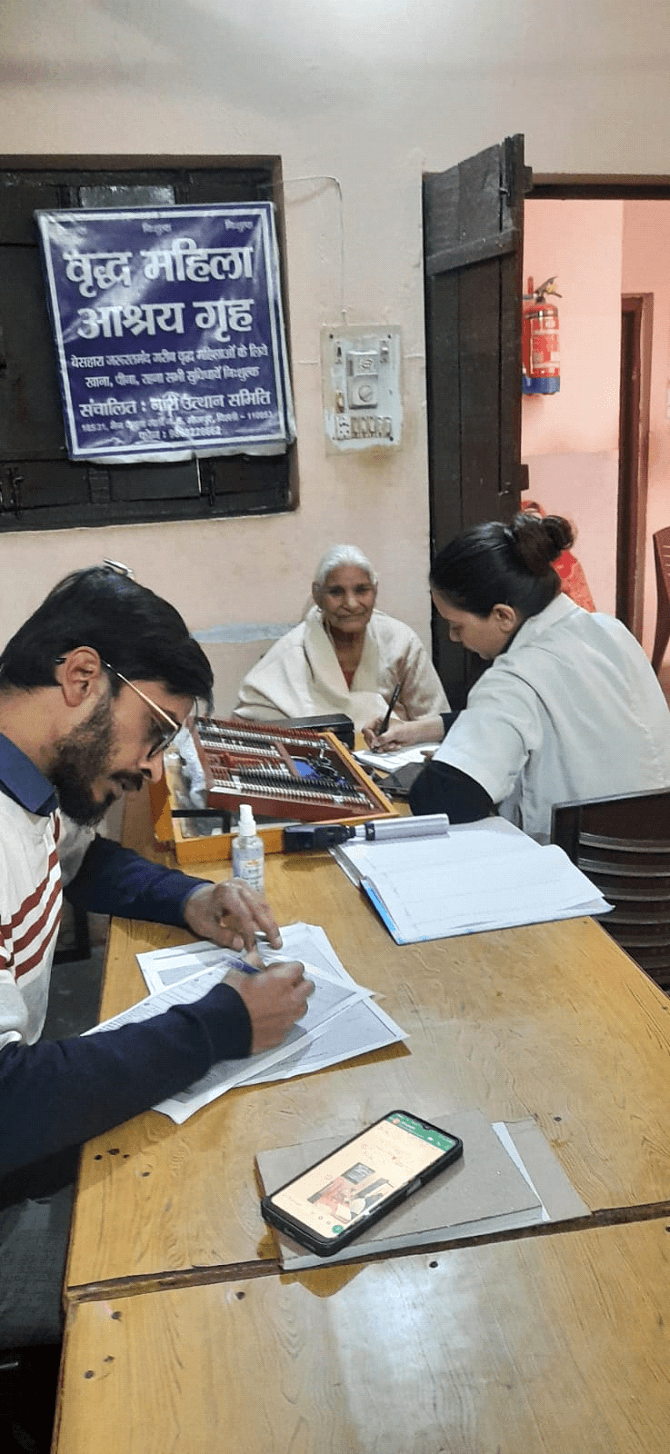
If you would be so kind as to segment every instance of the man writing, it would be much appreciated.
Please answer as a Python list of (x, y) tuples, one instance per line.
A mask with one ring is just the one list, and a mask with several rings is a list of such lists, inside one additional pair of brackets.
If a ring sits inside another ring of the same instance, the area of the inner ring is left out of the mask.
[[(193, 1004), (177, 1006), (149, 1021), (75, 1039), (40, 1044), (64, 878), (70, 902), (88, 910), (183, 926), (222, 945), (253, 951), (255, 929), (264, 931), (275, 948), (281, 943), (270, 907), (240, 881), (216, 885), (155, 865), (92, 831), (113, 801), (161, 775), (163, 751), (198, 702), (211, 699), (212, 673), (206, 657), (170, 604), (111, 568), (93, 568), (74, 573), (59, 584), (5, 647), (0, 663), (0, 1208), (0, 1265), (15, 1233), (20, 1196), (43, 1192), (72, 1174), (74, 1149), (84, 1141), (128, 1119), (201, 1077), (214, 1062), (278, 1044), (305, 1008), (313, 986), (303, 978), (303, 965), (288, 962), (256, 976), (230, 971), (223, 982)], [(3, 1313), (3, 1285), (0, 1271), (0, 1347), (19, 1341), (50, 1341), (46, 1336), (19, 1336)], [(78, 826), (64, 834), (59, 810)]]

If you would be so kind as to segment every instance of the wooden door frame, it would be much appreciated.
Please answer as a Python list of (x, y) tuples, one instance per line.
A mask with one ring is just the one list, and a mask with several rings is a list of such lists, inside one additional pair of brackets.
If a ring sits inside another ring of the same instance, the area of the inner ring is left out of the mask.
[(670, 200), (670, 175), (582, 174), (532, 172), (532, 185), (527, 195), (531, 198), (623, 200)]
[[(653, 294), (622, 294), (621, 381), (620, 387), (619, 470), (617, 536), (616, 614), (640, 641), (642, 636), (644, 601), (644, 574), (646, 547), (651, 364), (653, 316)], [(624, 318), (631, 319), (632, 361), (629, 356)], [(630, 431), (630, 448), (625, 447)]]
[[(527, 479), (521, 465), (521, 329), (523, 197), (529, 181), (523, 158), (523, 136), (512, 136), (442, 171), (423, 174), (423, 234), (425, 277), (426, 390), (431, 556), (463, 529), (489, 519), (509, 520), (519, 507), (520, 490)], [(433, 611), (433, 657), (453, 708), (463, 706), (470, 687), (483, 668), (482, 661), (451, 641), (441, 618)]]

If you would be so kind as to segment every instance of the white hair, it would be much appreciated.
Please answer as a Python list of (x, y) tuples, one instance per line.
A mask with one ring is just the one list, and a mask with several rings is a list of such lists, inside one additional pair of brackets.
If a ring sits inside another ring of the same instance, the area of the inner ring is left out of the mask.
[(316, 568), (313, 584), (321, 592), (330, 573), (339, 567), (349, 565), (361, 568), (368, 576), (372, 584), (376, 588), (378, 584), (378, 578), (369, 560), (357, 546), (346, 544), (338, 544), (329, 548), (322, 556)]

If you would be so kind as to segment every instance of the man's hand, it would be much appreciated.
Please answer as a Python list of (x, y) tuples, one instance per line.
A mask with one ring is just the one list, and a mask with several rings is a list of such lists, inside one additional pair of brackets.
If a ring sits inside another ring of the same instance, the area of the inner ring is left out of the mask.
[(439, 743), (444, 735), (444, 725), (440, 716), (425, 716), (411, 721), (392, 721), (387, 731), (378, 737), (377, 733), (383, 719), (381, 717), (365, 725), (362, 730), (368, 746), (373, 750), (390, 751), (426, 743)]
[(258, 893), (242, 880), (233, 879), (220, 884), (201, 885), (186, 901), (183, 910), (184, 922), (196, 937), (208, 939), (226, 948), (251, 950), (255, 948), (257, 931), (266, 935), (271, 948), (281, 949), (281, 938), (276, 921), (268, 904)]
[(251, 1018), (252, 1030), (251, 1054), (280, 1044), (292, 1026), (306, 1011), (308, 997), (314, 992), (314, 982), (304, 979), (304, 965), (296, 960), (273, 965), (263, 973), (252, 975), (233, 969), (226, 974), (225, 982), (237, 990), (244, 1002)]

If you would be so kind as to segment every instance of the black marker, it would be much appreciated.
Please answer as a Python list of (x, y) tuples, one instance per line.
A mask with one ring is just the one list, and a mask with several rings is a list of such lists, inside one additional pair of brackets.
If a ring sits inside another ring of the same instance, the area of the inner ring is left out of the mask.
[(401, 687), (398, 683), (394, 689), (385, 715), (376, 735), (379, 738), (388, 730), (392, 713), (400, 695)]

